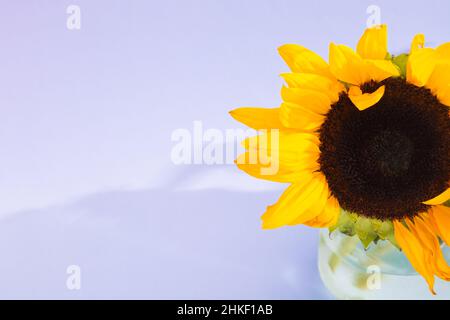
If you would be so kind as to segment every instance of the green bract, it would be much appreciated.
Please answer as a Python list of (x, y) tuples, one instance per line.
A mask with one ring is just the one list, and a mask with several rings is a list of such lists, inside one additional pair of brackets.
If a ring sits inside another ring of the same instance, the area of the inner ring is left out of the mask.
[(395, 65), (399, 67), (400, 71), (400, 74), (402, 78), (406, 78), (406, 74), (407, 64), (409, 56), (409, 54), (401, 54), (397, 56), (392, 56), (392, 61)]
[(376, 243), (381, 240), (386, 240), (391, 242), (394, 246), (399, 247), (395, 240), (393, 223), (390, 221), (382, 221), (378, 219), (368, 218), (360, 216), (354, 213), (350, 213), (342, 210), (337, 224), (329, 229), (331, 233), (337, 230), (338, 231), (346, 235), (351, 236), (357, 235), (363, 245), (367, 249), (372, 242)]

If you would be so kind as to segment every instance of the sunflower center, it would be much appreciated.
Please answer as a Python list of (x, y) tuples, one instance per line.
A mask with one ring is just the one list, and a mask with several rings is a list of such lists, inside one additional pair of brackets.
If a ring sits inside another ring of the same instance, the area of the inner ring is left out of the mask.
[(414, 150), (414, 145), (410, 139), (400, 132), (394, 131), (390, 131), (389, 129), (380, 132), (380, 134), (374, 136), (367, 144), (367, 148), (363, 152), (362, 160), (366, 163), (366, 166), (372, 166), (375, 174), (379, 174), (382, 176), (391, 177), (400, 176), (406, 173), (409, 169)]
[(362, 87), (368, 91), (385, 84), (385, 94), (377, 104), (363, 111), (359, 111), (352, 103), (347, 95), (341, 95), (339, 101), (333, 105), (320, 129), (320, 170), (324, 173), (332, 193), (338, 200), (343, 209), (373, 218), (388, 219), (412, 217), (429, 209), (423, 203), (446, 190), (450, 177), (450, 127), (449, 108), (441, 104), (438, 100), (428, 89), (416, 87), (399, 78), (391, 78), (377, 84), (372, 82)]

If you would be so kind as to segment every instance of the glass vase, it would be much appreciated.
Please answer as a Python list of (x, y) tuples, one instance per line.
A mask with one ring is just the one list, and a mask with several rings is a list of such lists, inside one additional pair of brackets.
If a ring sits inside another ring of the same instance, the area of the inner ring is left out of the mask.
[[(327, 229), (321, 229), (318, 260), (320, 275), (324, 284), (337, 299), (438, 299), (450, 299), (450, 283), (436, 277), (435, 291), (438, 295), (433, 295), (429, 290), (425, 280), (415, 271), (405, 255), (388, 241), (380, 241), (376, 244), (372, 243), (366, 251), (356, 236), (351, 237), (335, 231), (331, 236)], [(443, 246), (443, 252), (447, 262), (450, 262), (450, 248)]]

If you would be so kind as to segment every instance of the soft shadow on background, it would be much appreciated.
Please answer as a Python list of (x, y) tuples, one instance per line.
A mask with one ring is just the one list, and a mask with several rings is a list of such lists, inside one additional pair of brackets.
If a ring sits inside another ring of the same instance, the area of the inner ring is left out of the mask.
[[(90, 195), (66, 205), (15, 213), (0, 222), (0, 249), (2, 262), (0, 266), (0, 298), (84, 298), (193, 299), (296, 299), (327, 298), (328, 294), (320, 281), (317, 270), (316, 254), (318, 242), (317, 233), (309, 228), (286, 228), (275, 231), (261, 231), (259, 216), (264, 209), (265, 203), (276, 199), (278, 192), (236, 192), (218, 189), (175, 191), (171, 185), (161, 189), (134, 191), (115, 191)], [(71, 291), (66, 288), (66, 269), (70, 264), (81, 267), (81, 291)], [(175, 180), (173, 184), (178, 185), (183, 182)]]

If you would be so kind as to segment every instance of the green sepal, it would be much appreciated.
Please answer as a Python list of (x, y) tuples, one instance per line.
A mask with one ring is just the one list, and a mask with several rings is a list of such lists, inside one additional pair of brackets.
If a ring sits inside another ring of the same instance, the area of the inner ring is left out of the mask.
[(377, 232), (381, 239), (386, 240), (389, 236), (389, 235), (393, 233), (394, 230), (392, 222), (388, 221), (383, 221), (385, 222), (382, 222), (377, 231)]
[(357, 235), (366, 250), (372, 242), (376, 244), (378, 241), (383, 240), (388, 241), (398, 248), (398, 245), (395, 240), (393, 223), (390, 221), (386, 221), (360, 216), (354, 213), (350, 213), (342, 210), (340, 216), (336, 225), (330, 228), (329, 227), (330, 234), (336, 230), (348, 236), (352, 236)]
[(386, 239), (387, 240), (399, 250), (401, 250), (401, 249), (396, 240), (395, 237), (394, 233), (390, 234)]
[(399, 248), (399, 247), (395, 239), (394, 228), (393, 223), (390, 221), (383, 221), (377, 231), (378, 236), (379, 234), (380, 239), (389, 241), (392, 244), (396, 247)]
[(450, 200), (449, 200), (445, 202), (444, 205), (448, 207), (450, 207)]
[(364, 218), (358, 218), (355, 224), (355, 230), (357, 235), (364, 247), (366, 250), (372, 241), (373, 241), (378, 238), (378, 236), (374, 229), (374, 228), (370, 219)]
[(392, 57), (392, 62), (399, 68), (401, 77), (406, 78), (406, 74), (407, 64), (409, 56), (409, 54), (400, 54), (400, 55)]
[(355, 231), (355, 224), (357, 220), (357, 215), (356, 215), (342, 211), (339, 218), (337, 226), (337, 228), (340, 232), (345, 234), (349, 236), (354, 236), (356, 232)]

